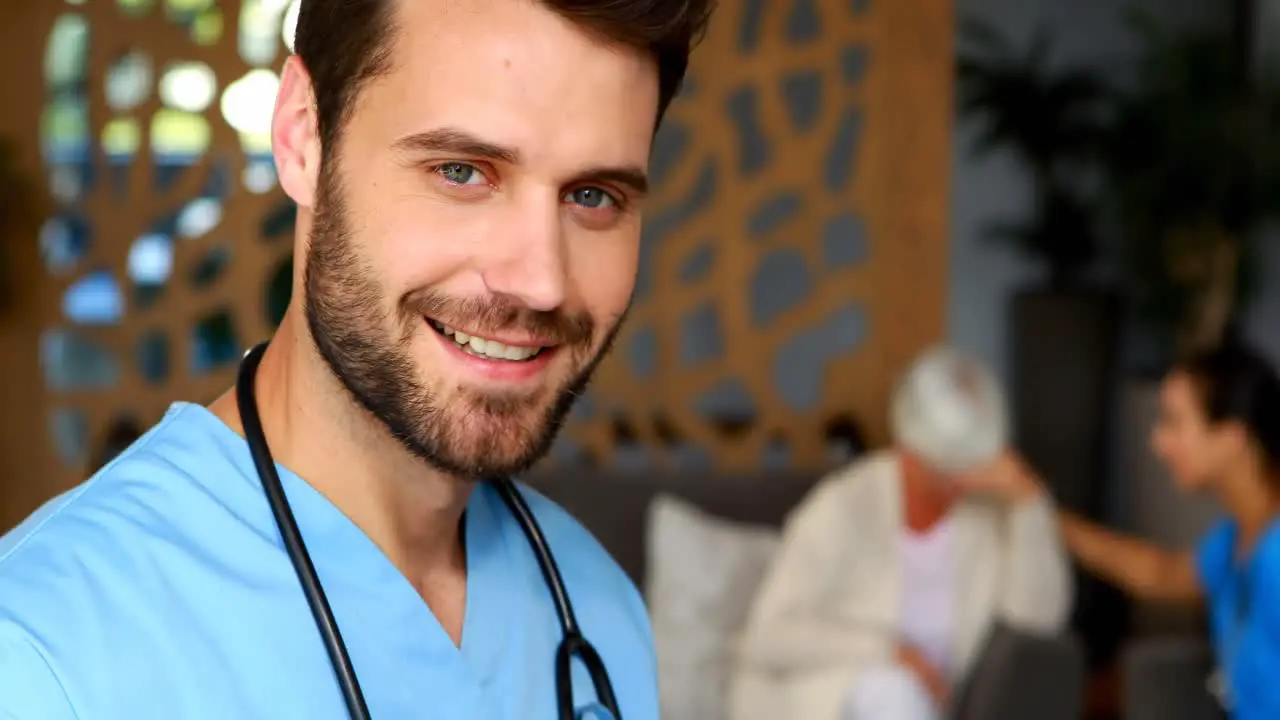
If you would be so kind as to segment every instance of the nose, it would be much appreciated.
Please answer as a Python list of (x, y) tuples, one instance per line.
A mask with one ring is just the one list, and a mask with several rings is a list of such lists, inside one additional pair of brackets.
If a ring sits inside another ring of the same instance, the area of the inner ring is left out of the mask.
[(559, 203), (549, 204), (544, 201), (536, 203), (526, 203), (516, 212), (511, 213), (511, 221), (504, 224), (503, 239), (494, 238), (495, 252), (480, 273), (489, 292), (506, 296), (533, 310), (550, 311), (560, 307), (565, 301), (567, 278), (565, 244)]

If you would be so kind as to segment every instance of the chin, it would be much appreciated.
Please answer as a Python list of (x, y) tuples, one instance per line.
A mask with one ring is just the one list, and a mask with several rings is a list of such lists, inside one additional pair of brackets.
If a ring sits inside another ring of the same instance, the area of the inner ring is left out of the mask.
[(1180, 491), (1186, 493), (1198, 493), (1207, 489), (1209, 484), (1208, 480), (1202, 477), (1192, 475), (1172, 473), (1172, 482), (1175, 488)]
[[(447, 428), (430, 458), (444, 469), (458, 474), (479, 478), (497, 475), (511, 475), (524, 472), (547, 453), (559, 428), (559, 419), (549, 402), (531, 402), (528, 396), (458, 397), (445, 405)], [(507, 406), (494, 409), (494, 402)], [(518, 403), (518, 409), (510, 407), (509, 403)]]

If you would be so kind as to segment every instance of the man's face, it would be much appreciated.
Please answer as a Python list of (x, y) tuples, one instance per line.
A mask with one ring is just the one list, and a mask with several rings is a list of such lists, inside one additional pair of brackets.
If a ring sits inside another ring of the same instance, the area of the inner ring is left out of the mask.
[(644, 180), (658, 98), (656, 70), (648, 56), (602, 42), (537, 3), (520, 0), (417, 0), (398, 3), (392, 70), (364, 87), (316, 183), (307, 251), (304, 280), (307, 323), (324, 359), (342, 382), (409, 450), (447, 472), (464, 477), (517, 472), (544, 454), (568, 408), (607, 348), (628, 306), (636, 274)]

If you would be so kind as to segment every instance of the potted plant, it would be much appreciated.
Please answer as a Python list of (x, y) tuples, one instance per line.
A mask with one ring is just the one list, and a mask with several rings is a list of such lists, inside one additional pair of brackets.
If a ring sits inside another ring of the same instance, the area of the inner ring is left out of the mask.
[(967, 21), (962, 28), (958, 70), (959, 110), (977, 123), (978, 135), (974, 150), (980, 154), (1001, 150), (1011, 153), (1025, 171), (1034, 198), (1028, 215), (1018, 219), (1002, 219), (988, 227), (987, 237), (1008, 244), (1040, 265), (1040, 279), (1014, 293), (1010, 300), (1011, 397), (1015, 431), (1020, 448), (1061, 485), (1055, 489), (1065, 503), (1083, 513), (1100, 513), (1106, 457), (1101, 431), (1111, 410), (1114, 368), (1119, 346), (1118, 304), (1115, 293), (1090, 281), (1099, 252), (1099, 203), (1088, 181), (1096, 171), (1109, 134), (1107, 113), (1113, 93), (1097, 71), (1081, 67), (1056, 67), (1051, 63), (1052, 39), (1042, 28), (1023, 50), (987, 25)]
[[(1010, 393), (1014, 439), (1020, 451), (1044, 474), (1060, 504), (1091, 518), (1107, 520), (1108, 429), (1115, 405), (1115, 368), (1119, 353), (1119, 301), (1114, 291), (1094, 284), (1091, 277), (1099, 254), (1099, 201), (1092, 185), (1108, 134), (1107, 111), (1112, 94), (1100, 74), (1088, 68), (1052, 65), (1050, 36), (1041, 29), (1027, 49), (1018, 48), (988, 26), (967, 22), (962, 29), (958, 72), (959, 110), (977, 123), (978, 131), (977, 153), (1008, 151), (1024, 169), (1033, 197), (1029, 213), (1022, 218), (1003, 219), (987, 228), (987, 238), (1006, 243), (1038, 265), (1042, 277), (1014, 293), (1009, 303)], [(1103, 663), (1113, 655), (1127, 614), (1122, 596), (1099, 583), (1083, 578), (1075, 623), (1095, 662)]]
[(1102, 113), (1110, 93), (1095, 72), (1080, 68), (1053, 71), (1050, 65), (1051, 37), (1042, 29), (1025, 51), (1017, 48), (991, 27), (971, 20), (963, 25), (961, 55), (958, 61), (959, 112), (978, 121), (979, 133), (973, 149), (979, 156), (999, 149), (1011, 152), (1027, 173), (1035, 200), (1031, 214), (1023, 219), (993, 223), (986, 233), (991, 239), (1011, 243), (1014, 248), (1040, 263), (1046, 274), (1046, 287), (1066, 292), (1082, 287), (1098, 253), (1094, 203), (1080, 188), (1081, 171), (1093, 167), (1106, 129)]
[(1280, 118), (1280, 84), (1271, 73), (1254, 74), (1250, 53), (1241, 51), (1240, 33), (1200, 27), (1172, 30), (1141, 14), (1130, 18), (1142, 46), (1136, 86), (1116, 95), (1114, 121), (1103, 156), (1109, 207), (1122, 235), (1143, 325), (1162, 351), (1156, 358), (1162, 366), (1172, 355), (1212, 346), (1236, 332), (1257, 286), (1255, 257), (1261, 228), (1280, 218), (1280, 133), (1274, 131)]
[(1171, 542), (1199, 536), (1218, 513), (1213, 500), (1177, 492), (1162, 469), (1150, 461), (1144, 438), (1159, 414), (1159, 377), (1176, 356), (1233, 339), (1258, 287), (1260, 230), (1280, 216), (1280, 82), (1254, 58), (1250, 4), (1237, 0), (1230, 6), (1232, 22), (1227, 26), (1166, 26), (1148, 15), (1132, 14), (1127, 20), (1139, 44), (1134, 83), (1114, 96), (1112, 125), (1102, 155), (1105, 209), (1123, 244), (1127, 279), (1137, 310), (1136, 340), (1144, 355), (1126, 378), (1118, 417), (1129, 440), (1121, 443), (1117, 457), (1122, 471), (1116, 482), (1126, 498), (1124, 524), (1157, 541)]

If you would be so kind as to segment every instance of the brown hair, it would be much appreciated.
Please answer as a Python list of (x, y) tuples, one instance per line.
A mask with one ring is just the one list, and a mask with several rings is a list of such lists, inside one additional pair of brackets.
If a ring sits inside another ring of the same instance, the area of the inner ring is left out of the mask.
[[(301, 5), (295, 35), (295, 50), (310, 74), (314, 90), (323, 152), (327, 155), (349, 117), (357, 95), (367, 82), (390, 69), (395, 0), (305, 0)], [(655, 129), (680, 87), (686, 73), (690, 52), (705, 30), (716, 0), (539, 0), (545, 6), (588, 31), (613, 42), (650, 53), (656, 63), (659, 77), (659, 103)]]

